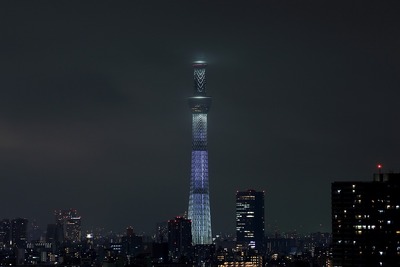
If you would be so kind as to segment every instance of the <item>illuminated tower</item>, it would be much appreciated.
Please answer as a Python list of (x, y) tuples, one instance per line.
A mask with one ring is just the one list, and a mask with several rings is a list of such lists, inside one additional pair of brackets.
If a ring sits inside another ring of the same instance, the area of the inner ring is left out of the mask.
[(207, 140), (207, 114), (211, 105), (211, 97), (206, 95), (206, 78), (205, 73), (207, 64), (203, 61), (193, 61), (194, 73), (194, 95), (189, 98), (189, 104), (192, 114), (192, 145), (191, 168), (191, 175), (189, 200), (188, 217), (192, 222), (192, 240), (194, 245), (212, 244), (210, 207), (209, 194), (208, 159)]

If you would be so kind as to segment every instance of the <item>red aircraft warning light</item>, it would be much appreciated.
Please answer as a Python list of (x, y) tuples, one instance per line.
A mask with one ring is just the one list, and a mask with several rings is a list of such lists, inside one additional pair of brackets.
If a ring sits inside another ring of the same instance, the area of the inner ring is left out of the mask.
[(380, 164), (377, 165), (378, 171), (378, 173), (381, 174), (382, 165)]

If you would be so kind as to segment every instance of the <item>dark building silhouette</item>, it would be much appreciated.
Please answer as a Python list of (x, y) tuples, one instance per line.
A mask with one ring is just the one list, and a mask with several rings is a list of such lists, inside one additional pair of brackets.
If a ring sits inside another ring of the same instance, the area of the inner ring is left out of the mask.
[(56, 224), (48, 224), (46, 230), (46, 242), (51, 243), (52, 243), (56, 240), (56, 236), (57, 230), (56, 232), (57, 227), (56, 229)]
[(166, 221), (158, 223), (157, 222), (156, 229), (156, 240), (154, 240), (158, 243), (163, 243), (168, 241), (168, 222)]
[(331, 187), (332, 209), (332, 248), (333, 266), (400, 266), (400, 173), (380, 173), (374, 175), (374, 179), (370, 182), (334, 182)]
[(214, 244), (206, 245), (202, 244), (204, 245), (194, 245), (193, 248), (193, 259), (194, 265), (192, 266), (199, 266), (203, 267), (208, 266), (214, 266), (214, 261), (216, 253), (216, 249)]
[(7, 246), (10, 245), (11, 237), (11, 223), (9, 219), (4, 219), (0, 221), (0, 242), (3, 246)]
[(288, 255), (297, 250), (297, 239), (293, 238), (273, 237), (275, 238), (267, 238), (265, 242), (266, 244), (266, 250), (269, 254), (278, 253), (282, 255)]
[(27, 240), (27, 236), (28, 220), (24, 218), (16, 218), (11, 221), (11, 237), (12, 245), (17, 248), (25, 248), (26, 246)]
[(157, 264), (166, 263), (170, 260), (169, 259), (168, 253), (169, 255), (168, 247), (168, 243), (166, 242), (153, 242), (152, 245), (152, 249), (151, 253), (153, 260), (154, 263), (159, 263)]
[(179, 216), (168, 221), (168, 241), (169, 255), (170, 259), (174, 262), (179, 262), (188, 261), (192, 256), (192, 237), (191, 224), (191, 220)]
[(29, 240), (27, 241), (35, 241), (40, 240), (41, 236), (41, 230), (36, 220), (34, 218), (30, 223), (28, 228), (29, 236)]
[(131, 227), (127, 227), (126, 231), (126, 235), (122, 237), (121, 244), (121, 249), (122, 253), (128, 257), (129, 259), (134, 257), (138, 255), (142, 251), (143, 247), (143, 237), (135, 234), (133, 228)]
[(243, 249), (252, 249), (263, 250), (263, 245), (265, 228), (264, 215), (264, 191), (246, 190), (248, 191), (238, 191), (236, 194), (236, 227), (237, 247)]

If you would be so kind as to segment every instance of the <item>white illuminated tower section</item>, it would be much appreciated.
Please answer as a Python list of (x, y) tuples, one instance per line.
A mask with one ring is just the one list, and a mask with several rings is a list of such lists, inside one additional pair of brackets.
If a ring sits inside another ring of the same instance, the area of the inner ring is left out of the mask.
[(210, 207), (209, 194), (208, 158), (207, 141), (207, 114), (211, 105), (211, 97), (206, 95), (206, 78), (205, 73), (207, 64), (203, 61), (193, 61), (194, 73), (194, 95), (189, 98), (189, 104), (192, 114), (192, 145), (191, 168), (191, 174), (188, 217), (192, 222), (192, 241), (194, 245), (212, 244)]

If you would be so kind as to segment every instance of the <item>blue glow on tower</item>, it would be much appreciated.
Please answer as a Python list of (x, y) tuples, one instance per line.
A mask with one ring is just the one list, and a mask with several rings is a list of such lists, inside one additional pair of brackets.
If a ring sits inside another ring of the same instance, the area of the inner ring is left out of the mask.
[(189, 200), (188, 217), (192, 222), (192, 237), (193, 245), (212, 244), (211, 223), (209, 192), (208, 161), (207, 138), (207, 114), (211, 105), (211, 97), (206, 95), (206, 79), (205, 72), (207, 63), (203, 61), (193, 61), (194, 73), (194, 95), (189, 98), (189, 104), (192, 114), (192, 145), (191, 168), (191, 175)]

